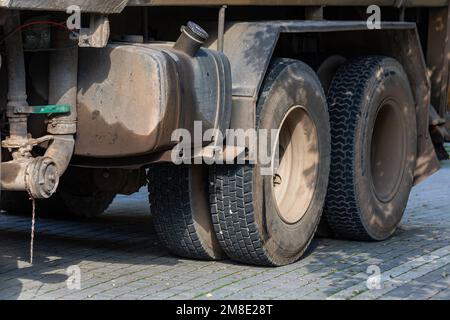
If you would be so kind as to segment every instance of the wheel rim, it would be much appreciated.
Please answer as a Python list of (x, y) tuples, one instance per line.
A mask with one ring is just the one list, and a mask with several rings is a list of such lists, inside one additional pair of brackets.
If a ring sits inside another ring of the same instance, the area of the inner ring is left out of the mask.
[(391, 201), (395, 196), (399, 188), (403, 172), (403, 168), (405, 161), (405, 134), (401, 114), (401, 110), (396, 102), (388, 99), (381, 104), (375, 122), (372, 136), (370, 162), (373, 187), (377, 198), (382, 202), (386, 203)]
[(279, 166), (273, 176), (273, 192), (279, 215), (283, 221), (289, 224), (294, 224), (301, 220), (308, 210), (314, 197), (318, 176), (319, 154), (317, 129), (312, 119), (306, 110), (299, 106), (294, 106), (287, 114), (281, 124), (279, 134)]

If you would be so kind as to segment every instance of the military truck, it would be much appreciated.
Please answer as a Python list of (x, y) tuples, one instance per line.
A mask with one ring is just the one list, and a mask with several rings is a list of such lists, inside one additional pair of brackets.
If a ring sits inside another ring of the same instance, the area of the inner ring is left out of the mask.
[[(2, 28), (1, 109), (2, 155), (1, 169), (2, 209), (10, 211), (28, 210), (32, 198), (39, 212), (94, 217), (104, 212), (117, 194), (133, 194), (148, 184), (150, 204), (156, 230), (162, 244), (174, 254), (187, 258), (211, 260), (227, 258), (245, 263), (267, 266), (283, 266), (300, 260), (317, 232), (331, 237), (360, 241), (381, 241), (393, 236), (401, 220), (412, 188), (439, 169), (438, 156), (448, 158), (442, 143), (449, 139), (446, 129), (448, 110), (449, 5), (447, 0), (193, 0), (75, 0), (47, 1), (19, 0), (0, 2), (0, 24)], [(270, 132), (271, 142), (261, 147), (269, 154), (269, 164), (252, 158), (251, 132)]]

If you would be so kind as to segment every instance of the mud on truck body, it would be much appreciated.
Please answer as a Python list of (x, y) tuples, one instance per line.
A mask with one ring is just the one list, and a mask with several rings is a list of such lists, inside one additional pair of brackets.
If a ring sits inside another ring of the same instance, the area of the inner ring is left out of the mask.
[[(412, 187), (440, 169), (438, 157), (448, 157), (442, 145), (448, 137), (446, 130), (448, 77), (449, 9), (447, 0), (319, 0), (251, 1), (111, 0), (31, 1), (0, 1), (0, 23), (2, 27), (1, 110), (2, 154), (1, 170), (2, 208), (9, 211), (28, 211), (32, 197), (43, 214), (72, 214), (90, 218), (101, 214), (118, 194), (133, 194), (147, 183), (155, 227), (161, 242), (172, 252), (183, 257), (212, 260), (226, 257), (249, 264), (280, 266), (294, 262), (302, 256), (316, 233), (338, 238), (362, 241), (380, 241), (389, 238), (400, 224)], [(262, 163), (236, 162), (237, 156), (249, 157), (249, 140), (237, 142), (225, 135), (214, 134), (199, 145), (189, 143), (189, 152), (177, 149), (181, 139), (175, 141), (172, 133), (179, 128), (195, 136), (195, 123), (200, 123), (203, 131), (224, 132), (228, 130), (276, 129), (279, 165), (271, 175), (262, 174)], [(77, 4), (81, 14), (79, 31), (66, 30), (67, 8)], [(374, 29), (367, 27), (369, 5), (381, 6), (381, 25)], [(192, 164), (173, 164), (174, 149), (181, 160), (192, 160)]]

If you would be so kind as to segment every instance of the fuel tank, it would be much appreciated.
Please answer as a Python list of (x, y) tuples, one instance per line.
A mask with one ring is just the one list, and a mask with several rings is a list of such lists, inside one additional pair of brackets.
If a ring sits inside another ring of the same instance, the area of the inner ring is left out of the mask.
[(98, 158), (114, 158), (148, 154), (170, 149), (179, 142), (170, 140), (175, 129), (186, 129), (193, 133), (194, 121), (202, 121), (203, 130), (218, 129), (224, 132), (229, 126), (231, 111), (231, 73), (228, 59), (222, 53), (202, 48), (192, 56), (174, 48), (172, 43), (128, 44), (109, 44), (104, 49), (80, 48), (78, 91), (78, 129), (75, 150), (75, 155)]

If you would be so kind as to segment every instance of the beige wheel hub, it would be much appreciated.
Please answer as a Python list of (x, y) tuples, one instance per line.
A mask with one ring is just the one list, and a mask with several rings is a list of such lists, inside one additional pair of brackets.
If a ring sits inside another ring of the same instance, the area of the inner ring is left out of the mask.
[(315, 192), (318, 175), (319, 157), (318, 139), (317, 130), (312, 119), (306, 110), (299, 106), (294, 106), (287, 114), (282, 122), (279, 134), (279, 166), (276, 172), (273, 176), (273, 191), (279, 215), (287, 224), (294, 224), (301, 220), (308, 210), (313, 199)]
[(388, 203), (393, 199), (398, 191), (402, 176), (403, 167), (406, 161), (405, 156), (405, 134), (401, 119), (401, 110), (399, 105), (393, 100), (388, 100), (383, 102), (378, 112), (373, 131), (372, 141), (370, 151), (370, 157), (371, 171), (374, 190), (377, 197), (381, 202)]

